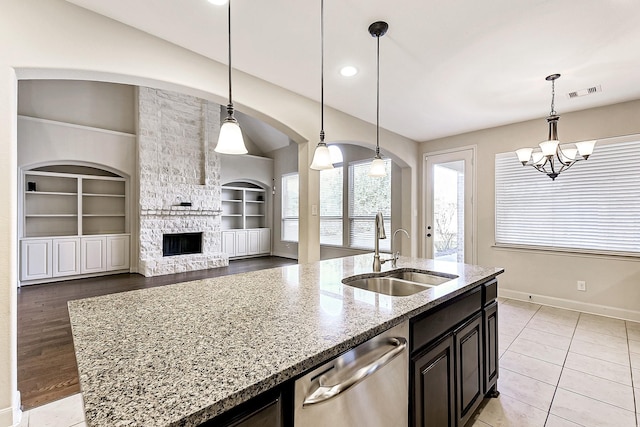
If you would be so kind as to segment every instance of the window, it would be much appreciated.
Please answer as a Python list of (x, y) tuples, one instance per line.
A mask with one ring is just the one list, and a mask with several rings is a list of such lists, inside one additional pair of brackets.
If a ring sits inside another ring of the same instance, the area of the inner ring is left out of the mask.
[(529, 167), (522, 167), (513, 153), (496, 154), (495, 182), (496, 186), (496, 244), (546, 247), (602, 253), (622, 253), (640, 255), (640, 228), (637, 224), (640, 214), (640, 135), (632, 137), (614, 138), (599, 141), (592, 157), (558, 176), (555, 181)]
[(387, 238), (380, 241), (380, 250), (390, 251), (391, 229), (391, 163), (390, 159), (385, 159), (386, 176), (382, 178), (368, 176), (371, 161), (353, 163), (349, 165), (349, 246), (354, 248), (369, 249), (374, 248), (375, 230), (375, 216), (378, 211), (382, 211)]
[(343, 167), (342, 166), (320, 171), (320, 243), (328, 245), (343, 245)]
[(283, 175), (282, 178), (282, 224), (281, 237), (283, 241), (289, 241), (298, 242), (299, 215), (299, 177), (298, 173)]

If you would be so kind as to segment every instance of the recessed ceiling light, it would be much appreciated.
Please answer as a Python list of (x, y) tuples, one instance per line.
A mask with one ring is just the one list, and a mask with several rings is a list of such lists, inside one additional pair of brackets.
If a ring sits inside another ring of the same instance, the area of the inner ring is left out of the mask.
[(340, 74), (345, 77), (351, 77), (357, 74), (358, 72), (357, 68), (353, 66), (345, 66), (340, 70)]
[(228, 0), (208, 0), (209, 3), (216, 5), (222, 5), (226, 4)]

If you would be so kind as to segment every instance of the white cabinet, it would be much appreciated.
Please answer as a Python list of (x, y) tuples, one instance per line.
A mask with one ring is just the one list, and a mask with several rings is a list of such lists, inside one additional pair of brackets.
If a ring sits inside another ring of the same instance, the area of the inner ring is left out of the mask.
[(119, 270), (128, 270), (130, 266), (130, 243), (128, 214), (129, 208), (127, 179), (106, 171), (98, 171), (94, 168), (76, 167), (71, 174), (65, 166), (51, 166), (44, 170), (25, 171), (22, 177), (24, 188), (20, 208), (22, 221), (20, 225), (21, 247), (21, 281), (36, 281), (43, 282), (47, 279), (64, 277), (82, 274), (93, 274)]
[(106, 271), (106, 237), (87, 237), (81, 239), (81, 273), (85, 274), (88, 273), (94, 273)]
[(260, 232), (257, 228), (253, 230), (247, 230), (247, 243), (248, 249), (247, 251), (248, 255), (256, 255), (260, 253)]
[(21, 280), (29, 280), (44, 279), (52, 277), (52, 256), (51, 252), (52, 246), (52, 239), (43, 239), (41, 240), (23, 240), (21, 243)]
[(268, 228), (262, 228), (258, 230), (260, 235), (259, 246), (259, 253), (264, 254), (271, 254), (271, 230)]
[(129, 269), (130, 263), (130, 256), (129, 252), (130, 244), (130, 237), (127, 235), (121, 235), (117, 236), (106, 236), (106, 270), (109, 271)]
[(80, 247), (80, 238), (62, 238), (58, 239), (52, 239), (52, 277), (58, 277), (77, 274), (80, 274), (81, 270), (80, 263), (80, 256), (81, 252)]
[(236, 238), (236, 256), (245, 256), (248, 254), (247, 241), (247, 230), (235, 230)]
[(222, 231), (222, 252), (226, 253), (230, 257), (236, 256), (236, 235), (235, 231)]
[(248, 229), (230, 230), (222, 231), (222, 251), (227, 254), (230, 258), (269, 254), (271, 251), (271, 230), (267, 228), (260, 228), (258, 229)]

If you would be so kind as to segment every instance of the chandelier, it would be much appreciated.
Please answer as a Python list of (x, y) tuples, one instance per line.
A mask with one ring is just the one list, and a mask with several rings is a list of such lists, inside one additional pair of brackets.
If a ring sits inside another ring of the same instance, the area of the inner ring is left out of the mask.
[(555, 82), (560, 76), (560, 74), (553, 74), (546, 77), (546, 81), (551, 81), (552, 85), (552, 91), (551, 110), (547, 120), (549, 128), (547, 140), (539, 144), (540, 149), (527, 148), (523, 148), (516, 150), (517, 157), (523, 166), (531, 166), (550, 177), (553, 181), (562, 172), (568, 169), (577, 162), (583, 160), (587, 160), (592, 153), (596, 142), (595, 140), (578, 142), (574, 144), (566, 144), (563, 148), (559, 142), (557, 128), (557, 124), (560, 117), (555, 110)]

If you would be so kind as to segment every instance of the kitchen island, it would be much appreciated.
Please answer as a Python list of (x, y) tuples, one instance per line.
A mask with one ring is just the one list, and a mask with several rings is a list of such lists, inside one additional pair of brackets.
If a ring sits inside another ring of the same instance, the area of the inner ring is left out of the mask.
[[(398, 268), (412, 268), (454, 275), (458, 278), (409, 296), (394, 297), (343, 285), (341, 279), (372, 272), (372, 255), (368, 254), (140, 290), (69, 302), (69, 310), (88, 426), (194, 426), (211, 419), (265, 392), (281, 385), (330, 359), (407, 320), (415, 318), (496, 277), (503, 269), (403, 257), (398, 260)], [(383, 264), (383, 272), (392, 270), (391, 264)]]

